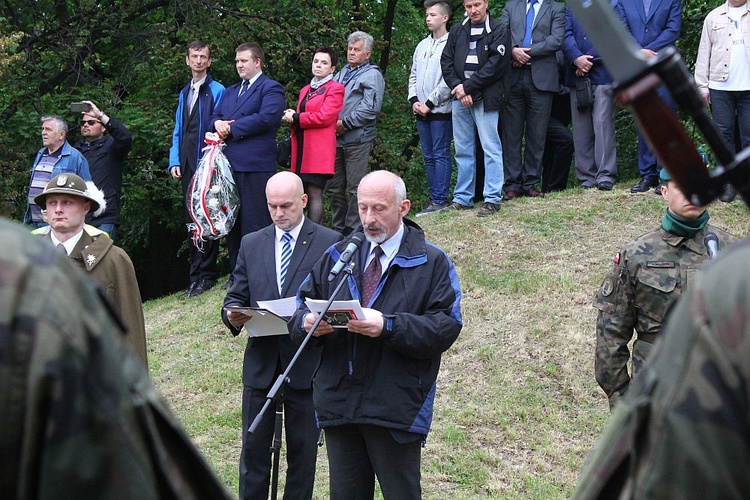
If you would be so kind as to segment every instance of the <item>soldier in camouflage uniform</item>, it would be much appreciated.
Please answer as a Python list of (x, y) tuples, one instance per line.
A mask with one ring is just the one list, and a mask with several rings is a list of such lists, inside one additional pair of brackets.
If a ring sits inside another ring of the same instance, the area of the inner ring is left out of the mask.
[(611, 415), (607, 428), (588, 460), (573, 498), (583, 499), (604, 498), (722, 498), (750, 498), (750, 268), (750, 241), (746, 241), (721, 254), (720, 260), (711, 263), (691, 282), (689, 291), (671, 312), (661, 335), (662, 339), (649, 362), (632, 382), (632, 386)]
[(183, 432), (152, 385), (142, 362), (127, 345), (122, 324), (93, 285), (74, 264), (42, 239), (28, 234), (28, 229), (0, 219), (0, 336), (0, 496), (9, 499), (203, 499), (226, 498), (230, 496)]
[(599, 311), (596, 325), (597, 337), (595, 372), (597, 381), (609, 398), (611, 409), (627, 390), (631, 377), (628, 372), (628, 362), (631, 354), (628, 345), (635, 329), (637, 336), (633, 346), (633, 375), (637, 374), (650, 353), (657, 338), (667, 309), (687, 288), (699, 267), (709, 258), (704, 240), (709, 231), (717, 234), (719, 249), (736, 241), (735, 237), (708, 224), (709, 214), (704, 208), (691, 204), (663, 168), (660, 175), (662, 182), (662, 194), (668, 206), (660, 227), (630, 242), (615, 256), (613, 268), (605, 278), (594, 300), (594, 305)]

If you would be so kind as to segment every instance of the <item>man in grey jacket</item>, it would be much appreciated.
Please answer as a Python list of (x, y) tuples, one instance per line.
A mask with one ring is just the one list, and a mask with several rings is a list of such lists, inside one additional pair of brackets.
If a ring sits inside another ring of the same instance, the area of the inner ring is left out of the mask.
[(452, 168), (450, 149), (452, 137), (451, 110), (451, 90), (443, 79), (440, 61), (448, 36), (447, 25), (451, 12), (451, 6), (444, 0), (425, 0), (426, 22), (430, 34), (418, 44), (413, 56), (413, 62), (409, 79), (409, 91), (408, 98), (417, 121), (417, 125), (430, 192), (429, 204), (417, 216), (437, 211), (447, 206)]
[(372, 51), (373, 36), (361, 31), (357, 31), (350, 34), (348, 38), (347, 60), (349, 64), (343, 67), (333, 79), (345, 86), (344, 106), (341, 112), (336, 126), (337, 146), (334, 175), (327, 183), (326, 190), (331, 205), (332, 215), (332, 229), (346, 235), (359, 225), (359, 219), (357, 205), (357, 188), (361, 179), (366, 174), (370, 155), (376, 136), (376, 118), (381, 109), (385, 86), (385, 82), (378, 67), (369, 62)]

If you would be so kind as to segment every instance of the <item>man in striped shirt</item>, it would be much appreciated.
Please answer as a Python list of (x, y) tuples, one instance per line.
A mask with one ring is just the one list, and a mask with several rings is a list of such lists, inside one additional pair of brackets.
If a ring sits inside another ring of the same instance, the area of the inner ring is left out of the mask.
[(63, 173), (72, 173), (77, 175), (87, 182), (92, 181), (87, 161), (80, 152), (73, 148), (66, 140), (68, 129), (67, 124), (62, 117), (54, 115), (40, 117), (42, 128), (41, 132), (43, 147), (38, 152), (31, 170), (27, 208), (24, 218), (24, 224), (29, 224), (35, 227), (39, 227), (47, 225), (43, 218), (42, 209), (34, 202), (34, 198), (43, 192), (48, 182), (54, 177)]
[(443, 77), (454, 98), (452, 105), (452, 123), (458, 176), (453, 196), (453, 202), (443, 210), (465, 210), (473, 208), (476, 179), (476, 137), (478, 133), (484, 154), (485, 175), (483, 193), (484, 203), (476, 215), (482, 217), (496, 213), (500, 208), (504, 176), (503, 172), (502, 147), (497, 129), (500, 109), (503, 98), (502, 77), (507, 66), (506, 47), (506, 31), (496, 19), (491, 18), (487, 10), (489, 0), (465, 0), (463, 4), (467, 15), (463, 22), (451, 28), (441, 59)]

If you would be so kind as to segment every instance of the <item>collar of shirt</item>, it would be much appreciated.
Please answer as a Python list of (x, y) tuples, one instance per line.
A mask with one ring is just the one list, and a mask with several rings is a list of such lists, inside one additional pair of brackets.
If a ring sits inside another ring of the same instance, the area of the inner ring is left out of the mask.
[(247, 81), (248, 85), (247, 88), (249, 89), (257, 80), (262, 74), (262, 70), (255, 75), (255, 76), (248, 80)]
[[(543, 0), (536, 0), (533, 6), (535, 12), (535, 16), (538, 14), (542, 1)], [(526, 12), (528, 13), (529, 8), (531, 4), (531, 0), (527, 0), (526, 3)]]
[(298, 238), (301, 231), (301, 228), (304, 222), (304, 217), (297, 226), (288, 231), (284, 231), (277, 226), (275, 226), (275, 239), (278, 245), (283, 243), (282, 238), (284, 234), (288, 232), (292, 237), (291, 243), (293, 248)]
[[(381, 258), (381, 264), (383, 272), (389, 267), (390, 263), (396, 255), (403, 239), (404, 233), (404, 226), (402, 222), (398, 230), (395, 234), (380, 245), (384, 255)], [(373, 257), (373, 251), (376, 245), (371, 243), (363, 270), (366, 269)]]
[(205, 81), (207, 76), (208, 75), (204, 75), (204, 77), (200, 80), (196, 82), (194, 80), (191, 84), (193, 88), (194, 91), (198, 91)]
[(78, 233), (64, 242), (60, 242), (55, 236), (53, 232), (50, 232), (50, 236), (54, 247), (56, 247), (62, 243), (69, 257), (82, 236), (83, 232), (83, 227)]
[(64, 144), (63, 145), (56, 149), (55, 151), (51, 152), (50, 153), (49, 148), (45, 149), (43, 153), (42, 152), (42, 156), (46, 156), (58, 158), (61, 156), (63, 150)]

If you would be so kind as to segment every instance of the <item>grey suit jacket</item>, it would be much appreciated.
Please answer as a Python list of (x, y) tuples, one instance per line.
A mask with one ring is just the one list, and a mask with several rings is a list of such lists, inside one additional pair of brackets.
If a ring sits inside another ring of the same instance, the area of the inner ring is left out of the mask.
[[(553, 0), (541, 0), (541, 4), (534, 20), (530, 49), (532, 80), (536, 88), (542, 91), (558, 92), (560, 88), (559, 74), (555, 52), (561, 49), (565, 34), (565, 6)], [(524, 38), (526, 25), (526, 0), (509, 0), (505, 6), (501, 16), (501, 23), (505, 25), (510, 35), (510, 49), (521, 46)], [(525, 69), (513, 68), (509, 73), (509, 86), (514, 85), (520, 74)]]
[[(284, 285), (280, 295), (277, 287), (275, 253), (275, 228), (273, 224), (243, 237), (236, 266), (233, 273), (234, 283), (224, 299), (224, 306), (257, 306), (258, 300), (272, 300), (296, 295), (297, 290), (316, 262), (330, 246), (343, 238), (340, 234), (305, 218), (297, 241), (295, 245)], [(267, 389), (276, 378), (279, 361), (281, 370), (286, 369), (297, 348), (288, 335), (249, 338), (245, 353), (243, 372), (243, 384), (256, 389)], [(298, 359), (290, 375), (290, 386), (296, 390), (310, 389), (312, 376), (319, 358), (319, 349), (309, 345)], [(241, 331), (227, 321), (226, 313), (222, 310), (222, 319), (235, 336)]]

